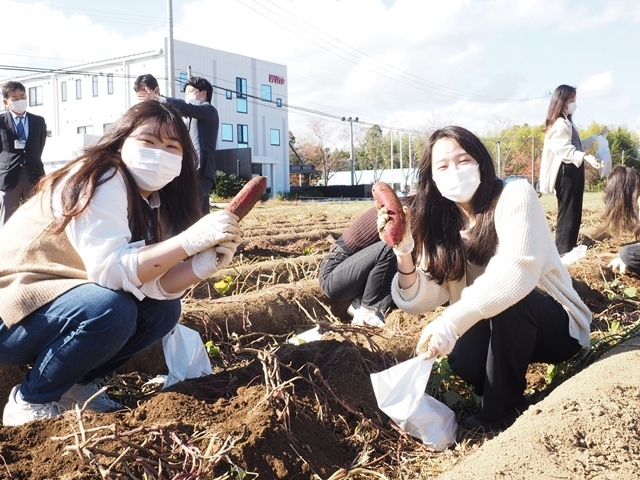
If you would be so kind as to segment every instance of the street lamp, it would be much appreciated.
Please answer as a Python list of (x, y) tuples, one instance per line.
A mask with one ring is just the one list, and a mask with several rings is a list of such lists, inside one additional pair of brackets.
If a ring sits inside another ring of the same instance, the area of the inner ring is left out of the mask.
[(496, 142), (497, 146), (497, 168), (498, 172), (497, 173), (498, 178), (502, 178), (501, 175), (501, 141), (499, 140)]
[(351, 186), (355, 185), (355, 157), (354, 152), (353, 131), (353, 122), (358, 122), (358, 117), (353, 118), (351, 117), (345, 118), (347, 117), (342, 117), (341, 121), (348, 121), (350, 124), (350, 154), (351, 176)]

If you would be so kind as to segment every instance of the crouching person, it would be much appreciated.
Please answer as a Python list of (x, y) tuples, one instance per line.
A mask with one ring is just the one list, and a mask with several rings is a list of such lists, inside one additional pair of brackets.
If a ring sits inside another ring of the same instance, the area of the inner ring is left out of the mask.
[[(131, 107), (108, 133), (71, 163), (41, 179), (32, 198), (24, 204), (0, 230), (0, 353), (0, 364), (33, 366), (20, 384), (13, 388), (3, 413), (3, 425), (18, 425), (35, 420), (50, 418), (77, 404), (81, 405), (101, 389), (100, 379), (114, 372), (137, 353), (154, 344), (174, 328), (179, 319), (181, 294), (190, 286), (230, 263), (241, 237), (237, 217), (223, 210), (200, 218), (195, 168), (197, 157), (180, 113), (159, 102), (147, 101)], [(86, 407), (102, 412), (123, 407), (102, 392)]]
[[(468, 428), (501, 429), (507, 427), (528, 406), (524, 394), (528, 364), (536, 362), (555, 364), (569, 359), (589, 343), (591, 313), (573, 288), (571, 279), (558, 254), (543, 209), (533, 188), (527, 182), (513, 182), (506, 185), (496, 177), (492, 160), (486, 148), (476, 136), (464, 128), (452, 126), (435, 131), (430, 137), (420, 166), (418, 191), (403, 240), (394, 249), (397, 259), (397, 273), (392, 283), (392, 295), (397, 306), (411, 314), (421, 314), (447, 304), (441, 315), (424, 327), (416, 352), (427, 358), (449, 354), (449, 364), (454, 372), (472, 386), (481, 399), (480, 411), (462, 422)], [(381, 224), (389, 218), (381, 208)]]

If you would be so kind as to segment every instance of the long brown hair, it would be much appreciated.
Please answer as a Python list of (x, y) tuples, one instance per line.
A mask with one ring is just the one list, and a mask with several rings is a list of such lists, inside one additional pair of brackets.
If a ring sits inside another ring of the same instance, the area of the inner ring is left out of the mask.
[(98, 187), (113, 177), (118, 170), (122, 172), (128, 189), (130, 222), (132, 233), (132, 241), (145, 239), (153, 242), (161, 240), (160, 228), (155, 215), (139, 193), (135, 182), (119, 153), (125, 140), (135, 130), (143, 124), (153, 123), (156, 136), (178, 141), (183, 147), (182, 165), (180, 175), (159, 191), (163, 210), (167, 212), (169, 223), (174, 233), (179, 233), (197, 221), (201, 216), (197, 194), (197, 180), (195, 168), (197, 157), (190, 138), (189, 133), (179, 112), (169, 104), (164, 104), (153, 100), (138, 103), (128, 110), (95, 145), (87, 147), (78, 158), (41, 179), (37, 187), (37, 191), (52, 191), (59, 181), (69, 175), (62, 193), (62, 215), (51, 228), (54, 233), (61, 233), (71, 220), (84, 212), (94, 195)]
[[(422, 257), (429, 275), (440, 284), (446, 280), (461, 280), (466, 272), (466, 260), (479, 265), (486, 264), (495, 253), (498, 241), (495, 229), (494, 214), (495, 206), (503, 188), (503, 182), (496, 177), (493, 161), (488, 151), (479, 138), (469, 131), (460, 126), (449, 126), (435, 131), (430, 137), (420, 163), (418, 188), (413, 205), (412, 231), (416, 244), (416, 257)], [(446, 137), (456, 143), (478, 162), (481, 182), (471, 201), (471, 206), (476, 224), (471, 228), (467, 239), (463, 241), (459, 231), (463, 228), (463, 219), (461, 213), (454, 202), (442, 196), (433, 180), (432, 171), (432, 153), (435, 142)]]
[(638, 198), (640, 194), (640, 173), (636, 169), (624, 166), (616, 166), (608, 176), (604, 195), (605, 211), (603, 215), (599, 232), (610, 231), (617, 235), (620, 235), (625, 232), (633, 232), (637, 239), (640, 235), (640, 228)]
[[(576, 88), (568, 85), (563, 84), (557, 87), (554, 92), (551, 99), (548, 110), (545, 122), (545, 132), (552, 126), (559, 117), (564, 116), (564, 109), (567, 101), (575, 96), (577, 92)], [(572, 121), (572, 115), (568, 114), (566, 118)]]

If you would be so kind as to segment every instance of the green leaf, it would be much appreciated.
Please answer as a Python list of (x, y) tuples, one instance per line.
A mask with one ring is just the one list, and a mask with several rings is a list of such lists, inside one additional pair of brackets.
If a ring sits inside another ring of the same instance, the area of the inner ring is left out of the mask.
[(233, 280), (231, 276), (226, 276), (221, 280), (217, 282), (214, 283), (214, 289), (219, 293), (223, 295), (226, 294), (230, 287), (234, 284)]
[(441, 401), (451, 408), (458, 404), (463, 402), (461, 395), (454, 391), (446, 391), (441, 396)]
[(637, 296), (637, 291), (636, 287), (628, 287), (624, 289), (624, 293), (626, 297), (631, 298), (633, 298)]
[(207, 354), (211, 357), (215, 356), (219, 356), (221, 352), (220, 348), (216, 345), (215, 345), (213, 341), (209, 341), (205, 343), (205, 347)]

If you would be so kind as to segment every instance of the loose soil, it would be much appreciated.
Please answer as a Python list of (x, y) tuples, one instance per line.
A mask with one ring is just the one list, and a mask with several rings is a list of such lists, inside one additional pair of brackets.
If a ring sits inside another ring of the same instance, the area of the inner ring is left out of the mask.
[[(346, 478), (411, 479), (633, 479), (640, 477), (640, 377), (635, 366), (640, 363), (640, 340), (630, 335), (638, 323), (638, 300), (633, 288), (640, 290), (640, 280), (632, 276), (614, 277), (605, 266), (628, 238), (595, 238), (593, 233), (600, 211), (586, 211), (581, 241), (590, 247), (586, 258), (568, 267), (577, 290), (594, 313), (593, 346), (564, 366), (532, 365), (528, 374), (528, 392), (535, 403), (509, 428), (501, 433), (458, 429), (456, 445), (437, 453), (397, 429), (377, 407), (369, 375), (411, 357), (422, 326), (438, 313), (416, 316), (393, 310), (384, 329), (350, 327), (346, 302), (332, 302), (323, 296), (317, 281), (318, 263), (331, 244), (354, 218), (372, 205), (368, 202), (320, 203), (289, 203), (270, 201), (259, 205), (243, 221), (244, 242), (231, 266), (185, 294), (181, 323), (200, 332), (204, 342), (212, 341), (220, 350), (212, 358), (213, 375), (187, 380), (163, 390), (152, 379), (168, 372), (160, 345), (147, 349), (107, 381), (110, 395), (127, 405), (125, 410), (104, 414), (77, 410), (55, 418), (18, 427), (0, 427), (0, 478), (25, 479), (177, 478), (184, 479), (248, 478), (337, 480)], [(446, 369), (446, 361), (433, 372), (428, 392), (451, 405), (459, 420), (474, 412), (473, 400), (466, 386)], [(12, 386), (19, 383), (27, 367), (1, 367), (0, 372), (0, 398), (7, 398)], [(287, 342), (292, 336), (319, 323), (323, 341), (296, 344)], [(551, 226), (556, 212), (548, 211)]]

